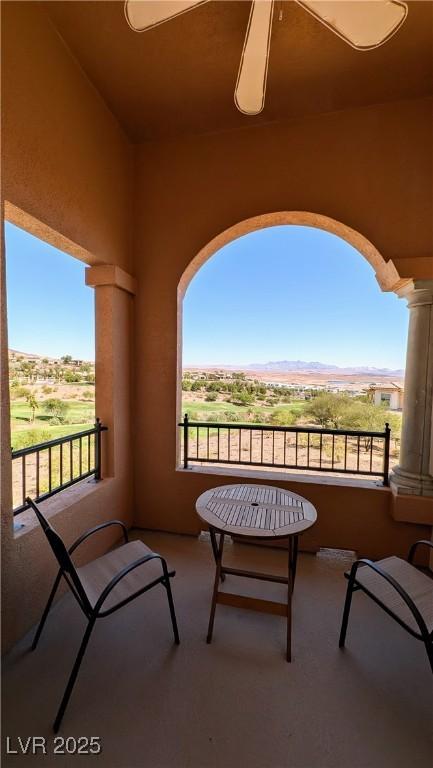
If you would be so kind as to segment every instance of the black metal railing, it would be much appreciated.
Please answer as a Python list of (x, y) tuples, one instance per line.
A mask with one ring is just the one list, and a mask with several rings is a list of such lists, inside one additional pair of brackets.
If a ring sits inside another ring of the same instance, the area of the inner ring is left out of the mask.
[(93, 428), (17, 450), (12, 450), (13, 506), (14, 516), (28, 508), (25, 498), (30, 495), (37, 501), (41, 501), (59, 492), (84, 479), (93, 476), (97, 482), (101, 477), (101, 433), (109, 429), (97, 418)]
[(189, 421), (187, 413), (178, 426), (182, 428), (182, 451), (181, 458), (184, 468), (188, 469), (190, 462), (240, 465), (302, 470), (381, 477), (384, 485), (389, 485), (390, 427), (386, 422), (384, 432), (353, 430), (344, 430), (296, 426), (292, 427), (249, 424)]

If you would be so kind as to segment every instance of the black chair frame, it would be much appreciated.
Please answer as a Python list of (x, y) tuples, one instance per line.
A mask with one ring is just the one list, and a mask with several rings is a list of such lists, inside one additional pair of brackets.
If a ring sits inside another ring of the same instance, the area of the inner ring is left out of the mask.
[[(116, 520), (107, 521), (85, 531), (67, 550), (61, 538), (47, 521), (33, 500), (28, 496), (26, 501), (34, 511), (59, 564), (59, 569), (39, 624), (31, 648), (33, 652), (36, 648), (62, 577), (67, 583), (88, 621), (86, 629), (62, 699), (53, 726), (54, 733), (58, 732), (67, 706), (96, 620), (110, 615), (142, 594), (159, 584), (163, 585), (166, 591), (174, 636), (176, 646), (180, 643), (170, 579), (176, 575), (174, 570), (168, 571), (166, 560), (158, 554), (154, 553), (141, 557), (124, 568), (112, 578), (103, 591), (93, 607), (90, 603), (71, 558), (72, 553), (86, 540), (95, 533), (114, 525), (122, 527), (125, 544), (129, 541), (127, 529), (123, 522)], [(137, 568), (156, 558), (161, 562), (162, 571), (161, 576), (109, 609), (103, 610), (103, 604), (114, 588), (123, 578)]]
[[(432, 671), (433, 673), (433, 631), (429, 632), (423, 618), (413, 600), (401, 586), (396, 579), (386, 572), (376, 563), (363, 557), (353, 563), (350, 572), (344, 574), (348, 582), (339, 641), (339, 647), (344, 648), (353, 592), (360, 590), (364, 592), (401, 626), (413, 636), (424, 643)], [(384, 579), (396, 590), (411, 612), (419, 628), (418, 633), (391, 610), (375, 595), (356, 579), (359, 566), (372, 568), (378, 575)], [(411, 545), (407, 560), (412, 565), (417, 546), (424, 545), (433, 549), (433, 542), (426, 540), (420, 540)]]

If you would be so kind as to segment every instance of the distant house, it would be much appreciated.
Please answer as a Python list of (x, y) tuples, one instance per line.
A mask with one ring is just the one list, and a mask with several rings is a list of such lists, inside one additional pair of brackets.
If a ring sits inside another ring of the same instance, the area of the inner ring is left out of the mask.
[(394, 411), (402, 410), (404, 395), (404, 389), (399, 385), (392, 382), (390, 385), (382, 385), (384, 384), (373, 385), (368, 389), (368, 393), (375, 405), (381, 406), (385, 406), (391, 410), (396, 410)]

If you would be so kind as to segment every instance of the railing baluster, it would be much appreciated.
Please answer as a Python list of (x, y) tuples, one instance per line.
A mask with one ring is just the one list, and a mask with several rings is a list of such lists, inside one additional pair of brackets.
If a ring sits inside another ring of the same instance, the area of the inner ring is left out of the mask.
[(358, 435), (357, 442), (357, 471), (359, 471), (360, 457), (360, 438)]
[(79, 440), (79, 462), (80, 476), (82, 473), (82, 437), (80, 437)]
[(241, 427), (239, 430), (239, 438), (238, 451), (239, 463), (241, 460)]
[[(70, 479), (72, 482), (73, 478), (73, 440), (71, 440), (69, 444), (70, 446)], [(96, 463), (95, 461), (95, 465), (96, 467)]]
[(220, 458), (220, 429), (218, 426), (217, 435), (217, 459), (219, 462)]
[(334, 467), (334, 463), (335, 449), (335, 436), (333, 433), (332, 438), (332, 452), (331, 469), (335, 468)]
[(209, 459), (209, 427), (207, 427), (207, 459)]
[(372, 436), (370, 439), (370, 472), (372, 472), (373, 453), (373, 445), (374, 439)]
[(283, 436), (283, 444), (284, 448), (283, 463), (285, 466), (286, 462), (286, 441), (287, 433), (284, 433)]
[(38, 498), (40, 494), (40, 451), (37, 451), (36, 454), (36, 497)]
[(228, 432), (228, 461), (230, 461), (231, 438), (231, 430), (229, 427)]
[(391, 431), (388, 423), (386, 423), (385, 426), (384, 452), (383, 478), (383, 482), (385, 486), (389, 486), (389, 464), (390, 442), (390, 437)]
[(344, 470), (347, 470), (347, 435), (345, 435), (345, 441), (344, 460)]
[(199, 458), (199, 427), (197, 427), (196, 430), (196, 456), (198, 460)]
[(310, 465), (310, 432), (308, 432), (307, 435), (307, 466), (309, 469)]
[(49, 484), (48, 489), (50, 493), (52, 489), (52, 449), (50, 445), (49, 449), (48, 458)]
[(60, 451), (60, 485), (64, 484), (63, 483), (63, 443), (61, 443), (59, 447)]
[(184, 418), (183, 427), (184, 445), (183, 443), (184, 457), (184, 469), (188, 469), (189, 451), (189, 432), (188, 417), (188, 413), (185, 413)]
[(275, 458), (275, 430), (272, 430), (272, 464), (274, 464)]
[(320, 436), (320, 440), (319, 455), (319, 468), (323, 467), (322, 466), (322, 443), (323, 435), (321, 432)]
[(26, 495), (26, 460), (25, 462), (26, 457), (24, 454), (22, 457), (22, 501), (23, 505), (25, 503)]
[(91, 455), (90, 446), (90, 435), (89, 433), (87, 444), (88, 442), (87, 449), (87, 456), (88, 470), (90, 473), (90, 453)]
[(297, 468), (298, 464), (298, 432), (296, 432), (295, 437), (295, 465)]
[(261, 431), (261, 463), (263, 463), (263, 445), (264, 433), (265, 432)]
[(252, 439), (253, 431), (251, 428), (250, 433), (250, 463), (252, 463)]
[(95, 482), (99, 482), (101, 479), (102, 448), (101, 443), (101, 424), (99, 418), (96, 418), (95, 423), (94, 447), (95, 451)]

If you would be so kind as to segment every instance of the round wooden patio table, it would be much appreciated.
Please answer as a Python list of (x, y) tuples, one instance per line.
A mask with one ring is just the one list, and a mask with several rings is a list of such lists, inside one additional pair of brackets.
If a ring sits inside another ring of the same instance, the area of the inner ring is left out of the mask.
[[(298, 494), (274, 486), (251, 484), (222, 485), (206, 491), (197, 499), (196, 506), (198, 515), (209, 528), (216, 568), (207, 639), (208, 644), (212, 639), (213, 627), (217, 603), (286, 616), (287, 620), (287, 635), (286, 660), (291, 662), (291, 603), (296, 571), (298, 544), (298, 536), (313, 525), (317, 518), (316, 510), (310, 502)], [(288, 570), (287, 577), (232, 568), (222, 565), (224, 538), (226, 534), (239, 536), (251, 540), (286, 540), (288, 551)], [(224, 580), (226, 575), (230, 575), (286, 584), (288, 588), (286, 603), (281, 603), (248, 597), (219, 590), (219, 582)], [(219, 543), (216, 536), (219, 532)]]

